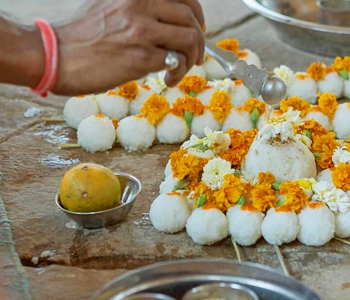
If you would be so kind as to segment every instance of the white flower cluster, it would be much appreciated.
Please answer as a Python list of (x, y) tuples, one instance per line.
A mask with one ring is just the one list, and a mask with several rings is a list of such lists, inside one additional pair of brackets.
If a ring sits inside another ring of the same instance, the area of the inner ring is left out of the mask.
[(164, 71), (162, 71), (158, 73), (158, 79), (157, 79), (153, 77), (148, 77), (146, 82), (145, 84), (149, 86), (153, 92), (158, 94), (159, 95), (161, 94), (168, 88), (164, 80), (166, 72)]
[(216, 89), (217, 90), (223, 90), (230, 94), (234, 91), (235, 87), (235, 83), (229, 78), (228, 78), (221, 80), (217, 80), (209, 81), (208, 80), (207, 85), (212, 87)]
[(204, 166), (203, 171), (205, 172), (203, 173), (202, 178), (203, 182), (208, 186), (211, 190), (220, 189), (224, 182), (224, 176), (227, 174), (232, 174), (236, 171), (235, 170), (231, 168), (231, 163), (228, 161), (218, 157), (216, 157), (212, 159)]
[(274, 68), (274, 74), (282, 79), (285, 83), (288, 88), (291, 84), (292, 84), (293, 80), (294, 73), (288, 66), (282, 65), (279, 67)]
[(337, 147), (334, 151), (332, 158), (333, 164), (334, 162), (335, 167), (339, 165), (341, 163), (349, 163), (350, 161), (350, 152), (346, 150), (346, 147), (344, 146), (340, 146), (342, 147)]

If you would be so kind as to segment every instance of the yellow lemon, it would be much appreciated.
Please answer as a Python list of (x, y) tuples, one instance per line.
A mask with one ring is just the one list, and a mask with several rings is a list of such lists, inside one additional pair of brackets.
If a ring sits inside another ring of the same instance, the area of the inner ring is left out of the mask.
[(69, 211), (80, 212), (96, 212), (112, 208), (120, 204), (121, 192), (121, 187), (118, 177), (109, 169), (101, 165), (90, 163), (83, 163), (71, 168), (64, 176), (61, 183), (60, 192), (60, 200), (63, 207)]

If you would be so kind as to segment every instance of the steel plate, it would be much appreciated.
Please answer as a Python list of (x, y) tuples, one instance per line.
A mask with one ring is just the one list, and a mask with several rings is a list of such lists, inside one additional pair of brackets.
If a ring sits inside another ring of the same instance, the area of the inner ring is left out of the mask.
[[(345, 9), (349, 3), (349, 0), (336, 0), (344, 3), (344, 9), (338, 11), (329, 10), (325, 11), (323, 6), (317, 5), (317, 0), (242, 0), (249, 8), (268, 19), (274, 27), (280, 39), (285, 42), (297, 48), (310, 52), (333, 57), (350, 55), (350, 11)], [(345, 21), (342, 21), (342, 26), (336, 26), (338, 20), (346, 20), (345, 26), (343, 25)]]

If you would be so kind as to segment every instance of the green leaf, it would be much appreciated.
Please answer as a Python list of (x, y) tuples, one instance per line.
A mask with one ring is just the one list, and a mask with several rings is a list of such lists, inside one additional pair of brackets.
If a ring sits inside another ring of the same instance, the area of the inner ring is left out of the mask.
[(277, 203), (277, 205), (278, 207), (283, 205), (286, 201), (286, 197), (284, 196), (282, 196)]
[(341, 70), (340, 72), (340, 76), (345, 80), (349, 80), (349, 73), (345, 70)]
[(321, 157), (320, 153), (314, 152), (316, 153), (313, 153), (314, 156), (316, 160), (320, 159), (320, 155)]
[(244, 195), (241, 195), (238, 200), (237, 203), (238, 205), (242, 205), (245, 204), (245, 200), (243, 196)]
[(280, 189), (281, 182), (277, 181), (273, 183), (272, 186), (276, 191), (279, 191)]
[(311, 131), (308, 129), (304, 129), (302, 133), (304, 135), (311, 139)]
[(197, 95), (197, 93), (191, 91), (187, 94), (192, 97), (196, 97)]
[(234, 176), (239, 177), (243, 174), (242, 173), (240, 170), (235, 170), (234, 175)]
[(251, 119), (253, 126), (253, 128), (256, 128), (258, 120), (259, 120), (259, 109), (255, 107), (250, 114)]
[(200, 195), (197, 201), (197, 206), (198, 208), (203, 206), (206, 202), (207, 198), (207, 195), (205, 194), (201, 194), (203, 195)]
[(189, 129), (191, 129), (191, 125), (193, 117), (193, 113), (189, 112), (190, 111), (185, 111), (184, 116), (186, 122)]
[(186, 179), (184, 180), (178, 180), (173, 189), (172, 192), (176, 192), (177, 190), (181, 190), (187, 187), (190, 183), (190, 181)]

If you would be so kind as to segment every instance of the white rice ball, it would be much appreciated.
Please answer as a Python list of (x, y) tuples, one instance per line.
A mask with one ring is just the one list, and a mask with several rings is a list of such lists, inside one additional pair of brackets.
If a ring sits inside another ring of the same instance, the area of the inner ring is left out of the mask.
[(95, 96), (97, 101), (100, 108), (101, 113), (105, 115), (110, 118), (116, 118), (119, 120), (123, 118), (128, 115), (129, 109), (129, 101), (126, 99), (118, 95), (113, 93), (108, 92), (104, 94), (100, 94)]
[(202, 138), (205, 137), (204, 128), (207, 127), (213, 130), (213, 131), (217, 131), (221, 129), (221, 125), (218, 120), (215, 119), (213, 114), (209, 109), (205, 109), (203, 114), (201, 115), (194, 115), (192, 120), (191, 127), (191, 134), (195, 134), (198, 138)]
[(215, 59), (208, 55), (203, 65), (202, 66), (204, 69), (206, 73), (206, 78), (209, 79), (223, 79), (229, 76), (229, 75), (223, 68)]
[(165, 177), (170, 176), (168, 175), (173, 175), (173, 172), (171, 166), (171, 160), (169, 159), (167, 163), (164, 171)]
[(71, 97), (66, 103), (63, 111), (63, 115), (65, 120), (70, 127), (77, 129), (80, 122), (88, 117), (99, 113), (99, 108), (97, 103), (93, 95), (88, 95), (80, 97), (80, 96), (75, 97)]
[(174, 188), (178, 181), (178, 179), (173, 177), (172, 175), (167, 175), (169, 176), (166, 176), (165, 180), (161, 182), (161, 183), (159, 187), (159, 194), (169, 193), (173, 191)]
[(273, 145), (258, 138), (254, 140), (245, 158), (243, 165), (242, 170), (250, 173), (256, 177), (261, 172), (270, 172), (275, 175), (277, 181), (282, 181), (295, 180), (301, 178), (316, 178), (317, 172), (315, 158), (308, 148), (303, 143), (298, 140), (291, 140), (287, 143), (279, 143), (277, 140)]
[(300, 229), (298, 218), (295, 212), (276, 212), (274, 208), (270, 208), (267, 213), (262, 223), (261, 230), (262, 228), (262, 234), (264, 238), (269, 244), (275, 245), (280, 245), (284, 243), (289, 243), (293, 241), (297, 238), (298, 233)]
[(303, 99), (307, 100), (310, 104), (315, 104), (317, 100), (317, 82), (312, 79), (309, 76), (306, 72), (296, 72), (293, 77), (292, 83), (287, 88), (286, 98), (288, 98), (294, 96), (299, 96)]
[(350, 100), (350, 72), (348, 72), (349, 79), (348, 80), (344, 80), (344, 88), (343, 93), (344, 97)]
[(350, 138), (350, 121), (349, 123), (350, 117), (350, 103), (341, 103), (343, 104), (339, 104), (335, 113), (333, 121), (333, 129), (335, 132), (338, 139), (341, 139), (346, 140)]
[(228, 210), (226, 215), (228, 219), (229, 232), (234, 240), (240, 245), (245, 246), (249, 246), (254, 245), (261, 236), (261, 225), (263, 221), (263, 216), (264, 216), (261, 212), (257, 211), (242, 210), (242, 205), (235, 205)]
[(86, 118), (80, 122), (77, 132), (78, 144), (82, 147), (88, 152), (94, 153), (98, 151), (105, 151), (112, 148), (113, 145), (116, 138), (116, 133), (115, 128), (112, 121), (107, 117), (101, 114), (97, 114)]
[(242, 107), (233, 107), (235, 108), (231, 108), (230, 112), (223, 123), (222, 128), (224, 132), (228, 130), (230, 128), (234, 128), (243, 131), (249, 130), (253, 129), (253, 126), (250, 115), (247, 111), (243, 110)]
[(325, 169), (321, 171), (320, 171), (317, 176), (317, 181), (325, 181), (331, 183), (333, 183), (331, 173), (332, 175), (332, 173), (331, 169)]
[(160, 195), (155, 199), (151, 205), (150, 210), (150, 220), (155, 229), (162, 232), (169, 233), (175, 233), (180, 231), (184, 229), (187, 221), (191, 213), (190, 208), (184, 196), (177, 193), (168, 193)]
[(313, 119), (322, 125), (327, 131), (331, 131), (332, 127), (332, 125), (331, 121), (327, 115), (320, 111), (312, 111), (308, 113), (307, 113), (305, 117), (304, 118), (305, 120), (309, 120)]
[(301, 227), (298, 236), (298, 240), (302, 243), (306, 245), (313, 246), (320, 246), (325, 244), (333, 238), (335, 230), (335, 218), (334, 214), (330, 211), (328, 207), (324, 205), (320, 207), (310, 208), (310, 203), (302, 210), (298, 216), (300, 227)]
[(261, 62), (260, 59), (256, 53), (249, 49), (243, 49), (243, 50), (239, 52), (239, 58), (240, 60), (244, 60), (248, 65), (254, 65), (260, 69), (262, 68)]
[(157, 124), (156, 129), (156, 136), (159, 142), (168, 144), (181, 143), (185, 141), (188, 138), (190, 131), (185, 120), (181, 117), (174, 114), (170, 112)]
[(247, 100), (252, 97), (252, 94), (251, 94), (249, 89), (245, 86), (241, 80), (235, 80), (234, 83), (235, 83), (235, 87), (230, 95), (231, 97), (231, 103), (235, 106), (242, 106), (246, 100)]
[(337, 99), (341, 98), (343, 95), (344, 85), (344, 81), (342, 77), (336, 72), (329, 72), (324, 78), (324, 79), (317, 82), (317, 85), (319, 92), (323, 93), (328, 92), (336, 95)]
[(135, 99), (131, 101), (129, 105), (130, 109), (130, 114), (132, 115), (139, 114), (142, 106), (145, 101), (152, 95), (154, 94), (153, 90), (151, 89), (146, 85), (142, 85), (138, 87), (138, 93)]
[(186, 75), (195, 75), (199, 76), (203, 78), (206, 78), (207, 76), (206, 72), (203, 66), (192, 65), (194, 66), (188, 71)]
[(346, 238), (350, 237), (350, 211), (348, 211), (344, 213), (337, 213), (335, 216), (335, 235), (338, 237), (342, 238)]
[(194, 242), (201, 245), (210, 245), (220, 241), (225, 238), (228, 234), (228, 221), (224, 213), (223, 213), (218, 209), (214, 208), (208, 209), (204, 209), (201, 207), (195, 209), (187, 220), (186, 227), (187, 232)]
[(155, 139), (156, 131), (154, 126), (149, 122), (147, 118), (132, 116), (128, 116), (120, 121), (117, 130), (117, 136), (118, 140), (121, 144), (128, 152), (137, 151), (144, 151), (151, 147)]
[(204, 106), (205, 105), (208, 106), (210, 101), (213, 94), (216, 90), (214, 87), (209, 87), (202, 91), (201, 93), (197, 94), (196, 98), (200, 100)]
[(174, 88), (167, 88), (163, 94), (163, 95), (168, 101), (171, 107), (172, 107), (174, 102), (179, 98), (183, 98), (184, 97), (184, 93), (177, 87), (172, 87)]

